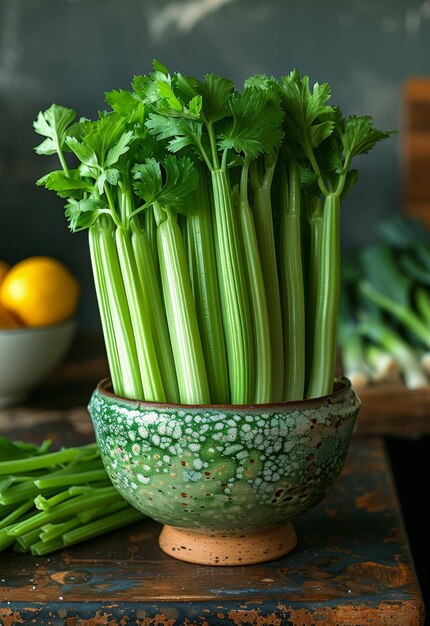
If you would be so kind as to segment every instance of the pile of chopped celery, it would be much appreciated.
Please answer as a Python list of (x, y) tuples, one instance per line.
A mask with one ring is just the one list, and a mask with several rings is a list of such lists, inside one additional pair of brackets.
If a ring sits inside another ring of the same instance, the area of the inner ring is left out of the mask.
[(170, 71), (156, 61), (151, 74), (135, 76), (130, 91), (120, 89), (105, 93), (107, 108), (95, 120), (77, 119), (74, 111), (54, 104), (36, 118), (35, 131), (46, 138), (36, 149), (38, 154), (57, 154), (62, 167), (37, 181), (66, 200), (66, 214), (72, 232), (87, 229), (96, 291), (114, 392), (122, 396), (150, 401), (192, 404), (241, 404), (277, 402), (322, 396), (331, 392), (334, 380), (340, 283), (340, 204), (358, 178), (351, 164), (354, 157), (368, 152), (376, 143), (390, 135), (374, 128), (370, 117), (343, 116), (339, 108), (329, 104), (330, 89), (327, 83), (310, 86), (309, 78), (294, 71), (278, 79), (262, 75), (249, 77), (240, 91), (227, 79), (209, 73), (203, 80)]
[(343, 266), (341, 307), (338, 340), (344, 371), (357, 388), (378, 382), (403, 382), (407, 389), (428, 389), (430, 384), (430, 235), (420, 220), (397, 215), (385, 219), (380, 225), (380, 243), (367, 246), (355, 253), (354, 258), (345, 258)]
[(10, 441), (0, 436), (0, 551), (9, 546), (20, 552), (29, 552), (34, 555), (44, 555), (126, 525), (144, 518), (143, 514), (128, 504), (114, 488), (103, 466), (97, 444), (63, 449), (57, 452), (49, 452), (50, 441), (46, 441), (40, 446)]

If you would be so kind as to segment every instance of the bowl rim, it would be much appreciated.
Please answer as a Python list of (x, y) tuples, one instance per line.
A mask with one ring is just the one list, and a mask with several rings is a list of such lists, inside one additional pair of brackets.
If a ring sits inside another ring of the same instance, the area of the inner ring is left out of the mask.
[(96, 392), (106, 398), (124, 403), (130, 404), (144, 408), (170, 409), (203, 410), (243, 411), (252, 410), (272, 410), (277, 407), (289, 407), (312, 408), (324, 401), (337, 398), (342, 395), (351, 390), (354, 392), (358, 402), (360, 401), (352, 386), (351, 381), (346, 377), (341, 375), (334, 378), (334, 386), (338, 386), (332, 393), (314, 398), (271, 403), (231, 404), (186, 404), (162, 402), (154, 402), (128, 398), (116, 394), (107, 388), (112, 386), (112, 381), (108, 376), (97, 383)]
[(70, 318), (68, 320), (54, 324), (47, 325), (41, 326), (25, 326), (10, 328), (0, 328), (0, 336), (22, 335), (36, 332), (37, 333), (42, 333), (64, 328), (72, 327), (76, 326), (77, 322), (75, 318)]

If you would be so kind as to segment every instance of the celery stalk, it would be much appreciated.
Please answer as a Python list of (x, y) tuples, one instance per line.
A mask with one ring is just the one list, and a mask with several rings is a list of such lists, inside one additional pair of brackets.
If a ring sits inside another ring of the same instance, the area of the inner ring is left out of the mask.
[(17, 507), (10, 513), (2, 519), (0, 519), (0, 530), (12, 524), (13, 523), (30, 510), (33, 506), (33, 501), (34, 500), (30, 499), (25, 501)]
[(21, 536), (16, 539), (17, 544), (15, 544), (14, 549), (17, 551), (25, 553), (29, 551), (32, 545), (36, 543), (39, 539), (40, 528), (36, 528), (36, 529), (29, 532)]
[(173, 216), (169, 211), (154, 203), (155, 216), (157, 221), (157, 240), (159, 255), (160, 268), (166, 312), (176, 369), (181, 403), (190, 404), (208, 404), (210, 400), (209, 389), (203, 352), (198, 326), (197, 316), (194, 303), (181, 231)]
[(159, 366), (157, 353), (155, 349), (150, 321), (150, 303), (145, 297), (145, 293), (141, 287), (140, 279), (135, 260), (133, 248), (129, 232), (122, 228), (117, 228), (115, 234), (119, 261), (122, 274), (124, 287), (130, 314), (131, 323), (133, 331), (143, 390), (143, 395), (139, 398), (148, 401), (164, 402), (166, 398)]
[(284, 372), (284, 383), (283, 396), (286, 401), (303, 399), (305, 379), (305, 307), (303, 273), (301, 241), (301, 197), (299, 176), (296, 164), (292, 160), (288, 166), (288, 184), (284, 186), (285, 189), (282, 204), (281, 238), (280, 249), (281, 280), (281, 291), (283, 306), (284, 330), (284, 350), (288, 364)]
[[(32, 498), (38, 496), (39, 490), (32, 481), (28, 481), (17, 485), (10, 488), (6, 491), (0, 494), (0, 503), (6, 505), (15, 504), (27, 499)], [(49, 495), (49, 491), (48, 493), (44, 495)]]
[(69, 546), (88, 539), (106, 532), (111, 531), (138, 520), (142, 518), (142, 514), (137, 510), (129, 506), (128, 508), (113, 514), (81, 526), (73, 530), (66, 532), (63, 536), (64, 545)]
[(211, 401), (217, 404), (227, 404), (229, 400), (229, 386), (225, 342), (221, 315), (221, 311), (211, 217), (211, 208), (208, 190), (208, 181), (204, 169), (200, 166), (199, 175), (199, 182), (195, 197), (195, 210), (189, 212), (187, 219), (189, 269), (205, 360), (208, 378)]
[(40, 489), (46, 489), (54, 487), (73, 485), (98, 481), (106, 478), (106, 472), (103, 468), (91, 471), (77, 472), (72, 474), (57, 476), (48, 476), (43, 478), (39, 478), (34, 481), (35, 485)]
[(56, 524), (47, 524), (43, 526), (39, 534), (40, 540), (44, 543), (51, 542), (51, 541), (60, 537), (64, 534), (76, 528), (82, 524), (80, 520), (76, 515), (69, 520)]
[(88, 455), (92, 455), (97, 448), (95, 444), (89, 444), (78, 448), (67, 448), (56, 452), (52, 452), (26, 458), (6, 460), (0, 462), (0, 475), (11, 475), (15, 473), (19, 473), (30, 472), (34, 470), (49, 468), (73, 461), (77, 459), (81, 460)]
[(143, 399), (143, 391), (142, 382), (129, 308), (127, 300), (114, 236), (108, 224), (100, 224), (103, 219), (99, 218), (99, 239), (100, 260), (104, 267), (106, 291), (108, 298), (113, 330), (116, 338), (118, 357), (121, 367), (123, 382), (124, 395), (129, 398), (136, 399)]
[(309, 251), (309, 260), (307, 272), (305, 324), (306, 330), (305, 361), (306, 385), (308, 385), (313, 355), (314, 335), (315, 331), (317, 280), (320, 263), (321, 255), (322, 217), (322, 202), (320, 198), (312, 198), (306, 198), (307, 221), (308, 220), (310, 242)]
[(249, 204), (248, 195), (248, 182), (249, 160), (246, 160), (241, 172), (239, 212), (244, 251), (245, 266), (246, 270), (251, 318), (253, 323), (254, 347), (254, 392), (251, 397), (252, 403), (268, 403), (271, 399), (271, 380), (272, 376), (271, 357), (270, 326), (264, 281), (257, 240), (253, 218)]
[(284, 372), (284, 360), (283, 331), (280, 294), (272, 211), (271, 194), (272, 182), (276, 164), (276, 158), (261, 157), (251, 162), (250, 173), (250, 178), (253, 191), (253, 203), (252, 208), (266, 294), (270, 331), (271, 371), (271, 387), (270, 398), (272, 402), (280, 402), (283, 398)]
[(71, 515), (78, 513), (81, 509), (94, 508), (107, 505), (116, 501), (120, 501), (121, 497), (114, 487), (108, 487), (88, 496), (79, 496), (49, 511), (43, 511), (9, 528), (8, 532), (11, 536), (18, 537), (39, 528), (48, 523), (56, 522), (65, 519)]
[(30, 549), (33, 556), (42, 556), (50, 553), (54, 551), (61, 550), (65, 545), (62, 537), (57, 537), (48, 542), (40, 541), (31, 545)]
[(233, 208), (230, 185), (226, 169), (216, 169), (211, 171), (214, 203), (215, 227), (215, 242), (222, 311), (228, 363), (231, 400), (231, 404), (244, 404), (249, 403), (252, 397), (253, 373), (253, 353), (252, 330), (243, 264), (241, 245)]
[(124, 396), (125, 392), (121, 366), (118, 352), (106, 285), (106, 278), (104, 268), (101, 259), (98, 226), (89, 227), (88, 237), (93, 276), (103, 333), (104, 340), (109, 367), (114, 393)]
[[(158, 358), (160, 373), (167, 400), (172, 403), (179, 403), (179, 393), (176, 373), (164, 306), (158, 274), (159, 269), (158, 258), (156, 267), (150, 243), (146, 235), (138, 228), (134, 219), (131, 224), (132, 232), (132, 243), (143, 296), (150, 305), (147, 308), (148, 323), (150, 324), (156, 353)], [(152, 208), (146, 209), (152, 212)]]
[(11, 545), (15, 542), (15, 538), (9, 535), (8, 531), (11, 526), (9, 526), (1, 529), (0, 530), (0, 551), (4, 550), (7, 547)]
[(323, 396), (331, 393), (335, 374), (336, 356), (337, 314), (339, 308), (340, 280), (340, 202), (338, 194), (330, 194), (325, 197), (322, 221), (321, 242), (321, 258), (316, 277), (316, 293), (315, 326), (313, 345), (313, 355), (306, 397), (310, 398)]
[(157, 243), (157, 237), (156, 232), (157, 226), (154, 214), (154, 211), (152, 207), (147, 207), (142, 216), (143, 224), (143, 230), (147, 238), (152, 255), (155, 269), (158, 276), (159, 270), (158, 260)]
[(123, 501), (112, 504), (106, 507), (99, 508), (95, 508), (77, 513), (77, 515), (82, 524), (86, 524), (95, 520), (114, 513), (123, 509), (130, 508), (130, 504), (124, 500)]
[(68, 489), (65, 490), (56, 494), (52, 497), (47, 499), (43, 495), (39, 494), (34, 500), (34, 504), (38, 510), (48, 510), (54, 506), (66, 500), (70, 499), (71, 495)]

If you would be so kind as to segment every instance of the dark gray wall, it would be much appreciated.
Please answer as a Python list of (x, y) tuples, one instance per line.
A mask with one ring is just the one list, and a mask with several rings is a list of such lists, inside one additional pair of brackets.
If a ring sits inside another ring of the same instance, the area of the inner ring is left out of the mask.
[[(280, 75), (295, 67), (314, 81), (328, 81), (332, 87), (333, 99), (346, 113), (371, 114), (380, 128), (401, 130), (401, 92), (404, 81), (410, 76), (430, 74), (430, 2), (419, 0), (289, 0), (0, 0), (0, 257), (13, 263), (26, 256), (44, 253), (59, 258), (71, 267), (83, 285), (83, 297), (80, 309), (81, 328), (98, 329), (98, 315), (93, 290), (85, 234), (69, 235), (64, 218), (61, 200), (34, 185), (35, 180), (48, 170), (56, 168), (54, 159), (35, 156), (32, 147), (38, 142), (31, 125), (38, 111), (55, 102), (75, 108), (80, 114), (93, 117), (103, 105), (103, 92), (115, 88), (128, 88), (132, 75), (149, 71), (153, 57), (160, 59), (172, 69), (200, 76), (207, 72), (220, 73), (240, 83), (246, 76), (258, 72)], [(354, 247), (375, 237), (375, 225), (380, 217), (399, 210), (401, 203), (402, 174), (399, 153), (400, 135), (379, 146), (359, 164), (361, 181), (344, 205), (342, 238), (344, 247)]]

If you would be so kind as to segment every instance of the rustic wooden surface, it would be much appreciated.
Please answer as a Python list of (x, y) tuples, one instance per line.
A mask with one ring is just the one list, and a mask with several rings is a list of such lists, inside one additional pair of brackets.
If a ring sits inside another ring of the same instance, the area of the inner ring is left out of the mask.
[[(287, 557), (266, 564), (233, 568), (200, 566), (177, 561), (162, 553), (157, 544), (160, 525), (148, 520), (44, 558), (7, 552), (0, 553), (0, 624), (6, 626), (29, 623), (48, 625), (125, 626), (130, 623), (145, 626), (252, 626), (313, 625), (331, 624), (348, 625), (379, 624), (393, 626), (409, 626), (423, 624), (423, 605), (408, 546), (385, 449), (382, 439), (355, 436), (344, 469), (332, 491), (321, 504), (295, 523), (299, 539), (298, 547)], [(100, 356), (100, 345), (87, 341), (84, 361), (81, 350), (72, 354), (66, 365), (22, 407), (1, 410), (0, 415), (0, 434), (37, 443), (49, 436), (56, 446), (93, 441), (93, 431), (85, 406), (96, 380), (107, 373), (105, 362)]]
[(374, 385), (358, 391), (362, 404), (356, 424), (356, 432), (361, 435), (378, 435), (385, 436), (389, 435), (409, 437), (416, 437), (430, 433), (430, 390), (408, 390), (400, 384), (392, 383)]

